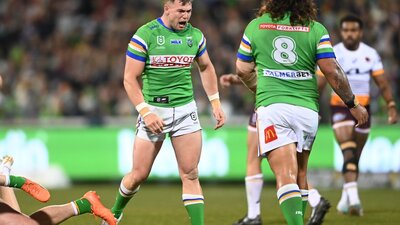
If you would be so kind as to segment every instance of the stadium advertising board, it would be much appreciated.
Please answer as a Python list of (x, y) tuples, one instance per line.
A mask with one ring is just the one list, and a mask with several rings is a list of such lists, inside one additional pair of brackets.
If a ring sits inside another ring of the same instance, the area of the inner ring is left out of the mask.
[[(120, 179), (122, 175), (130, 171), (132, 158), (132, 148), (134, 133), (133, 129), (101, 128), (88, 128), (44, 129), (29, 128), (25, 129), (0, 129), (0, 155), (10, 154), (16, 158), (13, 169), (14, 173), (19, 174), (41, 173), (52, 167), (60, 168), (69, 178), (77, 180), (87, 180)], [(199, 169), (202, 179), (223, 180), (242, 180), (245, 175), (246, 151), (246, 144), (247, 130), (243, 128), (231, 128), (227, 127), (218, 131), (204, 129), (203, 148)], [(398, 132), (399, 127), (374, 127), (360, 162), (360, 168), (361, 172), (379, 173), (384, 172), (400, 172), (400, 136)], [(331, 127), (320, 127), (309, 164), (311, 169), (332, 169), (341, 170), (341, 152), (334, 140)], [(178, 178), (178, 171), (171, 143), (167, 140), (157, 158), (150, 176), (151, 179), (171, 179)], [(269, 167), (265, 161), (262, 166), (267, 173), (267, 178), (272, 176)]]

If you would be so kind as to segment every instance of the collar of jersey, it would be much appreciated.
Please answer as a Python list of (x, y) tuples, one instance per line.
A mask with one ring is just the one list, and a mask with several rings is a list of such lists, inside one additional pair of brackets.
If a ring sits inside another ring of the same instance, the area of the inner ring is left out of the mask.
[(177, 31), (170, 28), (166, 26), (160, 17), (158, 19), (157, 17), (157, 22), (161, 24), (163, 27), (172, 32), (177, 33), (185, 31), (187, 29), (188, 25), (186, 25), (186, 28), (180, 31)]

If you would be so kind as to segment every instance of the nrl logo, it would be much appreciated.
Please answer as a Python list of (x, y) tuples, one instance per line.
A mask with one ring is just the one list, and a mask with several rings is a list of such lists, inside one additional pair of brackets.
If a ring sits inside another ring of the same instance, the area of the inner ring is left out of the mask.
[(187, 45), (190, 47), (194, 46), (193, 45), (193, 41), (191, 37), (189, 38), (187, 38)]
[(163, 36), (157, 36), (157, 44), (160, 45), (164, 45), (165, 43), (165, 37)]

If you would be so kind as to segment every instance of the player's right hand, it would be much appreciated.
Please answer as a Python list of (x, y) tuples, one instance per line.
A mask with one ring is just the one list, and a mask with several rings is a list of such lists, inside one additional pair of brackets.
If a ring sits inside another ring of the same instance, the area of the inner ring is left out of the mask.
[(163, 128), (165, 125), (164, 121), (156, 114), (154, 113), (150, 113), (150, 114), (144, 117), (143, 119), (147, 128), (154, 134), (158, 134), (162, 133), (163, 129)]
[(369, 116), (367, 111), (364, 106), (363, 106), (359, 104), (355, 107), (350, 109), (350, 111), (353, 116), (357, 121), (356, 127), (358, 127), (364, 125), (366, 122), (367, 124), (368, 118)]
[(219, 80), (221, 85), (221, 86), (225, 88), (231, 86), (232, 84), (241, 83), (241, 82), (238, 77), (234, 74), (225, 74), (221, 75), (221, 76)]

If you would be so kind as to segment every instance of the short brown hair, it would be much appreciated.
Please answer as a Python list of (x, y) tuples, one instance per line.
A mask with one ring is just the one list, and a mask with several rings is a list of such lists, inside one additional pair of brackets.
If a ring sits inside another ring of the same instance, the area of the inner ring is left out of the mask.
[[(186, 5), (187, 3), (191, 3), (194, 1), (192, 0), (176, 0), (183, 3), (183, 5)], [(165, 4), (169, 2), (173, 3), (176, 1), (174, 0), (163, 0), (163, 4)]]

